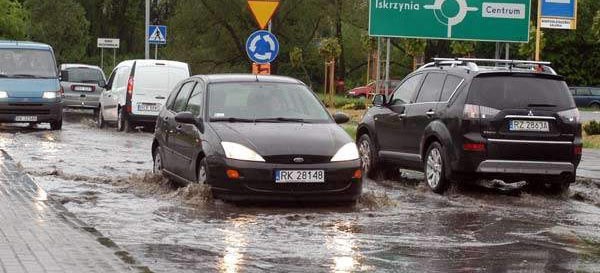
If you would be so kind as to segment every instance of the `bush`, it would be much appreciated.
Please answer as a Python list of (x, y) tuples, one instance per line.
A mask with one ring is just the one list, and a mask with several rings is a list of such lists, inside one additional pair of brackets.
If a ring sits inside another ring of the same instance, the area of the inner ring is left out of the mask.
[(600, 135), (600, 123), (596, 121), (592, 121), (589, 123), (584, 125), (583, 128), (586, 134), (589, 135)]

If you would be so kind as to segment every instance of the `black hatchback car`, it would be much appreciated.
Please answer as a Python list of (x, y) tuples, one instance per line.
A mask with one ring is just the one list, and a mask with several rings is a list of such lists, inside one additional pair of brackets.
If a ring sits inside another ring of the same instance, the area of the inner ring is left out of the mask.
[(208, 184), (217, 198), (235, 201), (332, 201), (353, 202), (360, 196), (362, 189), (362, 172), (358, 150), (353, 140), (337, 123), (348, 122), (348, 116), (339, 113), (332, 117), (309, 88), (298, 80), (284, 77), (245, 75), (210, 75), (192, 77), (179, 84), (172, 93), (158, 117), (152, 150), (155, 172), (160, 172), (179, 182)]
[[(531, 185), (542, 185), (550, 190), (561, 192), (567, 190), (570, 184), (575, 181), (577, 167), (581, 159), (582, 148), (581, 129), (578, 110), (563, 78), (555, 73), (548, 63), (519, 61), (462, 59), (438, 59), (407, 76), (389, 99), (380, 94), (374, 98), (374, 107), (369, 109), (358, 129), (357, 140), (365, 172), (371, 177), (396, 176), (399, 168), (424, 171), (428, 185), (434, 192), (443, 193), (451, 181), (464, 182), (485, 178), (490, 179), (502, 179), (507, 182), (526, 181)], [(477, 62), (493, 63), (493, 66), (478, 66)]]

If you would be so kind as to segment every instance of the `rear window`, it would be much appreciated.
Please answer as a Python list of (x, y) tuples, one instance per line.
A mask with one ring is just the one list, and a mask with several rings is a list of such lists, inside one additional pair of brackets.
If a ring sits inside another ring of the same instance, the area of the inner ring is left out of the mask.
[(104, 75), (100, 70), (88, 68), (70, 68), (66, 70), (69, 72), (69, 81), (76, 83), (89, 83), (98, 84), (104, 81)]
[(185, 79), (189, 77), (189, 73), (186, 70), (163, 66), (155, 66), (151, 67), (140, 67), (136, 68), (135, 75), (135, 79), (136, 87), (148, 89), (161, 90), (166, 90), (170, 91), (180, 82)]
[(516, 109), (531, 108), (531, 105), (553, 106), (559, 109), (568, 109), (576, 107), (574, 101), (565, 82), (560, 80), (542, 78), (526, 77), (504, 76), (487, 77), (475, 78), (472, 83), (469, 94), (469, 103), (499, 109)]

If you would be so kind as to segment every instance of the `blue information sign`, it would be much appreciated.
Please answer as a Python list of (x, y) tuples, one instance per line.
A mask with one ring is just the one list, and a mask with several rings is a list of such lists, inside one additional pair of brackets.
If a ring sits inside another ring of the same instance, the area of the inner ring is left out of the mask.
[(261, 30), (255, 32), (251, 34), (247, 41), (246, 46), (247, 53), (250, 59), (254, 62), (260, 64), (267, 64), (272, 62), (276, 59), (279, 52), (279, 43), (275, 35), (267, 31)]
[(542, 0), (542, 17), (554, 17), (571, 18), (575, 18), (576, 6), (576, 0)]

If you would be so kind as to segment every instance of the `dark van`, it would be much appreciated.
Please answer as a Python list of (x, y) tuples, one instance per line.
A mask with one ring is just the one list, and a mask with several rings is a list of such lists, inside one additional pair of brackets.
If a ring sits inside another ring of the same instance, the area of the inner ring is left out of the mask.
[(49, 123), (52, 130), (60, 130), (62, 126), (62, 91), (59, 81), (59, 75), (53, 50), (49, 45), (31, 42), (5, 41), (0, 41), (0, 123), (27, 123), (32, 124)]

